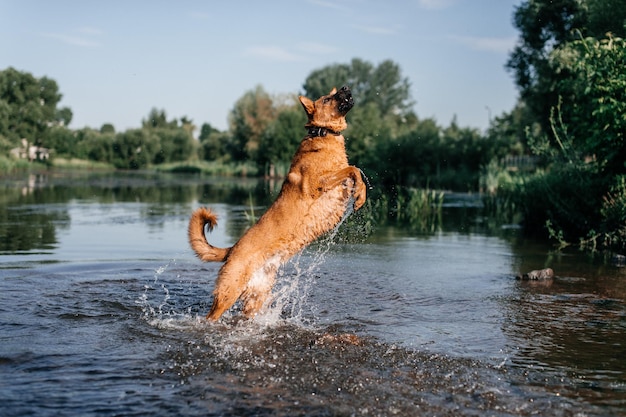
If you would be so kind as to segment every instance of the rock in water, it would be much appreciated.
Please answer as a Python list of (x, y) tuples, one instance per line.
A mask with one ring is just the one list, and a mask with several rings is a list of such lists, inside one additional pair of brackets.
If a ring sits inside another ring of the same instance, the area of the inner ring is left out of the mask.
[(520, 280), (548, 280), (553, 279), (554, 275), (554, 271), (550, 268), (547, 268), (539, 270), (534, 270), (524, 274), (515, 277)]

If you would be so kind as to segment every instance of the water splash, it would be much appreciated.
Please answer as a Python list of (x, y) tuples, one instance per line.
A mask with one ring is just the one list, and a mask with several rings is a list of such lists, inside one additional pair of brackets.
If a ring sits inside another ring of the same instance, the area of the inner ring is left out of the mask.
[(279, 270), (277, 283), (273, 291), (273, 296), (269, 306), (256, 317), (255, 321), (267, 326), (283, 325), (287, 323), (307, 327), (314, 326), (316, 318), (307, 313), (310, 290), (318, 277), (317, 272), (318, 268), (325, 262), (327, 254), (336, 243), (335, 239), (341, 226), (354, 211), (354, 197), (351, 196), (347, 203), (344, 213), (338, 224), (329, 232), (323, 236), (310, 246), (294, 256), (288, 263), (294, 271), (287, 276), (285, 265)]
[[(189, 307), (185, 310), (179, 311), (177, 306), (171, 303), (172, 297), (171, 291), (165, 281), (160, 282), (160, 278), (167, 275), (166, 273), (171, 266), (176, 265), (176, 259), (171, 259), (168, 263), (155, 269), (153, 277), (154, 278), (151, 284), (144, 284), (144, 291), (135, 303), (141, 307), (142, 311), (142, 318), (147, 321), (155, 323), (155, 327), (161, 327), (161, 321), (170, 322), (179, 318), (189, 318), (191, 311)], [(151, 296), (154, 291), (159, 296)], [(176, 278), (181, 278), (177, 273)]]
[[(218, 326), (225, 326), (234, 339), (245, 334), (247, 338), (256, 333), (262, 333), (264, 329), (289, 324), (310, 328), (315, 325), (316, 319), (308, 302), (310, 292), (319, 276), (315, 273), (325, 261), (328, 253), (335, 244), (335, 238), (342, 224), (354, 211), (354, 200), (352, 196), (347, 203), (345, 212), (337, 225), (313, 244), (296, 255), (286, 264), (279, 268), (276, 285), (273, 291), (273, 295), (267, 306), (252, 320), (243, 319), (239, 314), (240, 305), (238, 303), (223, 315)], [(171, 270), (177, 264), (176, 259), (171, 259), (168, 263), (155, 269), (152, 282), (144, 285), (144, 291), (135, 302), (142, 310), (142, 318), (155, 328), (176, 330), (187, 329), (196, 329), (205, 331), (207, 326), (213, 325), (206, 321), (197, 301), (186, 302), (184, 306), (178, 305), (180, 299), (187, 299), (186, 295), (171, 287)], [(180, 280), (180, 275), (176, 274), (175, 278)]]

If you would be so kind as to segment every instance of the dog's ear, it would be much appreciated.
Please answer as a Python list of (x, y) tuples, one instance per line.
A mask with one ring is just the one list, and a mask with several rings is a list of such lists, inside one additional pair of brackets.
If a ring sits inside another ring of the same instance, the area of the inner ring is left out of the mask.
[(299, 96), (299, 99), (304, 109), (308, 116), (312, 116), (314, 112), (315, 106), (314, 107), (314, 102), (308, 98), (303, 96)]
[(337, 92), (337, 91), (336, 87), (333, 87), (333, 88), (328, 95), (332, 95), (331, 96), (336, 94)]

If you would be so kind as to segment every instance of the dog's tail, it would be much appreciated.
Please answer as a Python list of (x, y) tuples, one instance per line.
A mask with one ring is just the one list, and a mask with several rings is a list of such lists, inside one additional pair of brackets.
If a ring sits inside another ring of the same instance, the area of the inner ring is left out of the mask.
[(208, 226), (209, 233), (217, 224), (217, 215), (207, 208), (200, 208), (192, 213), (189, 223), (188, 232), (189, 243), (196, 254), (202, 261), (209, 262), (223, 262), (227, 257), (231, 248), (218, 248), (210, 245), (206, 239), (205, 232), (205, 226)]

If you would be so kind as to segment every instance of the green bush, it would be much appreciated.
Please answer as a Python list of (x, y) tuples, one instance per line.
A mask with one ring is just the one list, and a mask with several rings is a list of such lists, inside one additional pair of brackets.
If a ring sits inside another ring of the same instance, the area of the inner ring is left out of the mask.
[(550, 61), (555, 72), (563, 75), (555, 87), (561, 102), (568, 104), (563, 106), (559, 105), (559, 117), (567, 127), (567, 134), (578, 151), (580, 157), (591, 159), (605, 175), (626, 174), (626, 99), (626, 42), (620, 38), (615, 38), (610, 36), (604, 40), (588, 38), (568, 43), (553, 52)]
[(550, 120), (551, 135), (529, 138), (529, 144), (535, 153), (549, 162), (547, 170), (532, 176), (519, 189), (518, 200), (525, 213), (526, 230), (547, 233), (562, 246), (577, 243), (580, 248), (593, 251), (601, 249), (622, 250), (626, 247), (626, 207), (624, 177), (626, 173), (626, 71), (626, 45), (621, 38), (609, 38), (602, 40), (589, 38), (567, 43), (552, 51), (550, 63), (554, 70), (561, 74), (560, 81), (553, 86), (560, 99), (552, 109)]
[(9, 174), (16, 171), (20, 170), (28, 170), (32, 165), (25, 159), (18, 159), (4, 156), (0, 155), (0, 176), (3, 175)]
[(159, 138), (153, 134), (147, 129), (133, 129), (117, 134), (113, 144), (113, 164), (120, 169), (144, 169), (153, 161), (154, 157), (160, 149)]
[(603, 179), (592, 172), (588, 166), (569, 164), (555, 164), (547, 172), (540, 172), (528, 178), (522, 185), (518, 192), (519, 205), (524, 211), (525, 227), (528, 232), (539, 235), (545, 232), (545, 226), (548, 220), (554, 229), (562, 232), (563, 238), (569, 241), (575, 241), (578, 237), (586, 235), (589, 230), (597, 228), (599, 216), (599, 202), (602, 197)]

